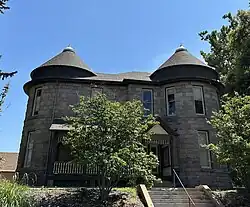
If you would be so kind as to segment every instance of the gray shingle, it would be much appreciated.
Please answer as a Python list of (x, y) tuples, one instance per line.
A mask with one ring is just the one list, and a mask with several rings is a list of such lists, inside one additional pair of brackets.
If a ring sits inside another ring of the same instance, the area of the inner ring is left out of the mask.
[(92, 72), (92, 71), (81, 59), (75, 52), (72, 47), (66, 47), (63, 51), (43, 64), (39, 67), (52, 66), (66, 66), (75, 67), (90, 71)]
[(163, 68), (180, 65), (196, 65), (208, 67), (213, 68), (209, 66), (208, 65), (192, 55), (192, 54), (189, 53), (187, 49), (182, 46), (178, 48), (177, 49), (173, 55), (157, 69), (159, 70)]
[(146, 72), (127, 72), (125, 73), (112, 74), (100, 73), (96, 73), (96, 76), (88, 77), (78, 78), (81, 79), (90, 80), (107, 81), (112, 81), (121, 82), (126, 79), (131, 80), (147, 81), (151, 81), (150, 77), (150, 73)]

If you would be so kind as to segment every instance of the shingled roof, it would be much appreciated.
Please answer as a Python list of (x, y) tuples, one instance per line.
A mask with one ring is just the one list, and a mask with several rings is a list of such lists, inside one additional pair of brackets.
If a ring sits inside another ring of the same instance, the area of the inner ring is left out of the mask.
[(112, 74), (100, 73), (96, 73), (96, 76), (89, 77), (77, 78), (80, 79), (92, 80), (103, 81), (110, 81), (121, 82), (125, 80), (131, 80), (146, 81), (150, 81), (151, 83), (150, 74), (151, 73), (145, 72), (127, 72), (123, 73)]
[(37, 68), (52, 66), (65, 66), (74, 67), (82, 69), (89, 71), (93, 73), (91, 69), (87, 66), (75, 52), (73, 48), (71, 47), (66, 47), (63, 51), (43, 64), (39, 67)]
[(4, 152), (0, 152), (0, 172), (15, 172), (17, 165), (18, 157), (18, 153)]
[(165, 62), (158, 68), (158, 70), (169, 67), (173, 66), (182, 65), (194, 65), (198, 66), (211, 67), (197, 58), (190, 54), (186, 48), (182, 46), (180, 46), (180, 47), (176, 49), (175, 53)]

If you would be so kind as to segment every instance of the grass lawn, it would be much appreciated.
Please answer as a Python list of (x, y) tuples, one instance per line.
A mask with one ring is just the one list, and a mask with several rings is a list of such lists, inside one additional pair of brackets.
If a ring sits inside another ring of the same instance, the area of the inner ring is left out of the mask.
[(131, 187), (126, 187), (122, 188), (113, 188), (113, 190), (116, 190), (121, 192), (130, 194), (132, 199), (135, 200), (136, 200), (137, 194), (136, 188), (134, 187), (135, 188)]

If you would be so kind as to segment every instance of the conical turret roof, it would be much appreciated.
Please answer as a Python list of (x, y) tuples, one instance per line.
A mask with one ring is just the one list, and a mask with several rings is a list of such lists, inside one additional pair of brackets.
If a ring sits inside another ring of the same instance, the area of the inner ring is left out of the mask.
[(60, 53), (43, 64), (38, 68), (52, 66), (63, 66), (74, 67), (86, 70), (92, 72), (90, 68), (84, 63), (78, 55), (77, 55), (72, 47), (68, 46)]
[(219, 78), (218, 74), (214, 68), (208, 65), (191, 54), (188, 51), (185, 47), (181, 46), (177, 48), (173, 55), (166, 61), (156, 70), (150, 75), (150, 79), (155, 81), (180, 80), (187, 79), (191, 80), (195, 79), (214, 80), (218, 80)]
[(159, 70), (163, 68), (172, 67), (170, 66), (185, 65), (191, 65), (202, 66), (211, 68), (211, 66), (209, 66), (205, 63), (203, 62), (199, 59), (195, 57), (191, 54), (188, 51), (185, 47), (181, 45), (180, 47), (176, 49), (175, 53), (165, 62), (157, 69)]

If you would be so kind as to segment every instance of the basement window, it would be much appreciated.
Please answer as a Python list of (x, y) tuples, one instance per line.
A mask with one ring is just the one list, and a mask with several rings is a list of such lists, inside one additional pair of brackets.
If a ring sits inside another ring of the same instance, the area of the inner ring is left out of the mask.
[(37, 88), (35, 91), (35, 96), (33, 104), (32, 115), (33, 116), (38, 115), (38, 113), (40, 109), (41, 96), (42, 90), (41, 88)]

